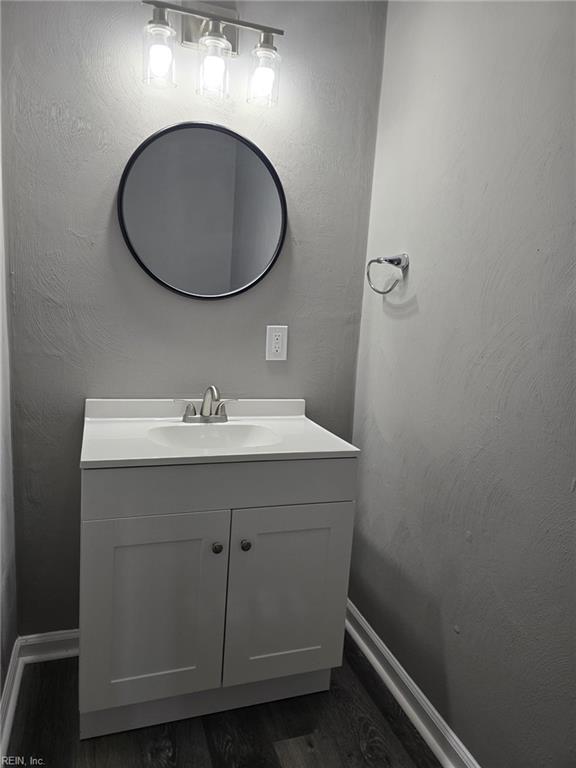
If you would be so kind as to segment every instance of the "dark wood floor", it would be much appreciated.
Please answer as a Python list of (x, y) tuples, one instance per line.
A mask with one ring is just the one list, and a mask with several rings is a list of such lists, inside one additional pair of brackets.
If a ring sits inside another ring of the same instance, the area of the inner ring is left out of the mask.
[(78, 740), (77, 705), (77, 658), (27, 665), (24, 669), (19, 701), (13, 726), (9, 754), (42, 759), (44, 768), (440, 768), (439, 764), (387, 690), (381, 684), (364, 657), (347, 641), (345, 665), (333, 673), (331, 690), (326, 692), (83, 741)]

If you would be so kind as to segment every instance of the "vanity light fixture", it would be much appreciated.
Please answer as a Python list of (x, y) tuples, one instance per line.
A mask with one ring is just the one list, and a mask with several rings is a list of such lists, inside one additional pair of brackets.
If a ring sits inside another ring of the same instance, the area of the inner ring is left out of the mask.
[(174, 48), (176, 31), (170, 26), (165, 9), (153, 7), (153, 17), (144, 28), (144, 83), (158, 86), (175, 85), (174, 72)]
[(277, 103), (278, 97), (279, 72), (281, 59), (274, 44), (273, 37), (270, 33), (262, 33), (258, 44), (252, 52), (253, 68), (249, 83), (247, 101), (262, 106), (270, 107)]
[(231, 44), (222, 31), (222, 23), (218, 21), (209, 21), (206, 33), (200, 38), (199, 43), (201, 54), (200, 78), (198, 91), (201, 95), (217, 99), (225, 99), (228, 95), (228, 66), (232, 50)]
[(157, 0), (142, 0), (143, 4), (153, 6), (153, 18), (145, 28), (144, 67), (144, 81), (151, 84), (174, 84), (174, 53), (175, 31), (168, 22), (168, 12), (185, 16), (191, 16), (204, 21), (202, 35), (197, 41), (201, 57), (198, 91), (200, 95), (223, 100), (228, 94), (229, 64), (233, 51), (232, 46), (224, 32), (224, 27), (234, 27), (259, 32), (260, 40), (252, 52), (253, 65), (248, 86), (247, 101), (260, 106), (271, 107), (278, 101), (279, 70), (281, 59), (274, 44), (274, 36), (284, 36), (283, 30), (237, 19), (223, 18), (216, 13), (196, 9)]

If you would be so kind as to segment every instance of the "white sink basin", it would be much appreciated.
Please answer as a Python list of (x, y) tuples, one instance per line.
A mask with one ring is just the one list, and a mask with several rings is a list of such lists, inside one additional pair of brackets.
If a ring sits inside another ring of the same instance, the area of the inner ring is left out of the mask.
[(207, 450), (229, 450), (251, 448), (275, 445), (281, 442), (281, 438), (269, 428), (261, 426), (229, 422), (220, 424), (174, 424), (166, 426), (152, 427), (148, 432), (148, 437), (156, 444), (170, 448), (198, 451)]
[[(182, 423), (184, 405), (181, 400), (165, 399), (88, 399), (86, 403), (81, 465), (82, 469), (99, 468), (174, 465), (202, 463), (321, 458), (348, 458), (358, 454), (358, 449), (306, 418), (304, 400), (291, 399), (241, 399), (228, 404), (228, 423)], [(201, 401), (197, 398), (187, 398), (200, 410)]]

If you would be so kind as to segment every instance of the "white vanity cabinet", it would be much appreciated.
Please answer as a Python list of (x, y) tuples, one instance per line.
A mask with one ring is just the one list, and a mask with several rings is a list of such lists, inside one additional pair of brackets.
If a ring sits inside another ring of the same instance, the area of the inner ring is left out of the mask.
[(222, 685), (231, 686), (338, 666), (341, 662), (343, 632), (354, 509), (351, 502), (331, 503), (232, 510), (227, 611)]
[(350, 457), (82, 469), (82, 496), (80, 632), (80, 699), (81, 737), (85, 737), (328, 689), (330, 668), (341, 664), (354, 510), (356, 458)]
[(213, 511), (188, 514), (125, 518), (82, 523), (82, 566), (80, 694), (83, 704), (92, 708), (102, 709), (212, 688), (220, 686), (225, 619), (230, 511)]

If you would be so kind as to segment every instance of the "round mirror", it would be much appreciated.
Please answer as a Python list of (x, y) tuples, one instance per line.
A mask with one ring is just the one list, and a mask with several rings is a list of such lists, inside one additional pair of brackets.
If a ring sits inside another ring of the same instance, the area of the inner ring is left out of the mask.
[(255, 145), (237, 134), (221, 126), (199, 123), (183, 123), (159, 132), (142, 143), (130, 158), (121, 179), (118, 196), (118, 214), (123, 235), (130, 250), (138, 262), (149, 275), (170, 289), (189, 296), (205, 299), (224, 298), (244, 291), (256, 284), (271, 269), (281, 250), (286, 230), (286, 201), (280, 180), (269, 160)]

